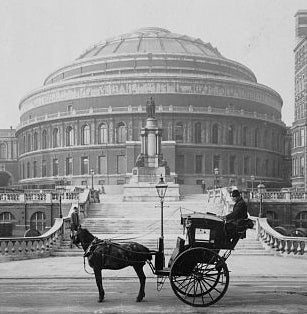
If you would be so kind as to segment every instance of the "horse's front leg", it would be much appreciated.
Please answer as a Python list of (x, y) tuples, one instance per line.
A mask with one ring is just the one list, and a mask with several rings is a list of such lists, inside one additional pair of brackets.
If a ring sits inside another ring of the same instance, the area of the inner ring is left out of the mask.
[(98, 302), (102, 302), (104, 298), (105, 293), (103, 287), (102, 282), (102, 278), (101, 269), (98, 268), (94, 268), (94, 271), (96, 282), (98, 289), (99, 293), (99, 297)]
[(136, 302), (141, 302), (145, 296), (145, 287), (146, 277), (144, 273), (143, 268), (144, 264), (140, 264), (133, 266), (133, 267), (136, 272), (140, 282), (140, 286), (139, 293), (136, 299)]

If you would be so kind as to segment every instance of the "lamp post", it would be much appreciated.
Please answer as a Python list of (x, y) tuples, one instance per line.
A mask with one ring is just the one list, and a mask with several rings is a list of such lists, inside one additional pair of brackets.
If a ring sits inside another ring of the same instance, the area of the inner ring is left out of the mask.
[(159, 239), (159, 253), (156, 257), (156, 265), (159, 265), (159, 269), (160, 267), (162, 269), (165, 265), (164, 247), (164, 243), (163, 224), (163, 206), (165, 194), (168, 187), (166, 183), (164, 182), (162, 174), (161, 175), (160, 180), (158, 184), (156, 186), (157, 193), (160, 199), (161, 211), (161, 235)]
[(157, 193), (160, 199), (161, 211), (161, 238), (163, 238), (164, 237), (163, 232), (163, 205), (166, 192), (168, 185), (164, 182), (162, 174), (161, 175), (160, 180), (158, 184), (156, 186)]
[(255, 176), (253, 175), (251, 175), (250, 179), (251, 177), (251, 185), (252, 189), (251, 194), (252, 192), (252, 197), (253, 199), (254, 185)]
[(218, 188), (217, 187), (217, 182), (218, 184), (217, 178), (219, 174), (219, 169), (218, 168), (214, 168), (214, 189)]
[(93, 169), (90, 170), (91, 176), (91, 190), (93, 191), (94, 190), (94, 186), (93, 182), (94, 176), (95, 173)]
[(260, 195), (260, 199), (259, 214), (259, 218), (262, 218), (263, 214), (263, 195), (265, 192), (265, 185), (260, 182), (260, 183), (257, 187), (259, 195)]

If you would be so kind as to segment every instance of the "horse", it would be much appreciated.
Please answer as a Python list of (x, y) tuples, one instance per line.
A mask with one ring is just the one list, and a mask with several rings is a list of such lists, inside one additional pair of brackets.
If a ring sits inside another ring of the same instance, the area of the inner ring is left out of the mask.
[(97, 238), (86, 229), (79, 227), (73, 238), (73, 242), (78, 248), (80, 243), (84, 251), (84, 258), (87, 257), (89, 265), (93, 268), (99, 293), (99, 297), (98, 302), (102, 302), (104, 300), (105, 294), (102, 283), (102, 269), (118, 270), (129, 266), (133, 267), (140, 281), (140, 287), (136, 302), (141, 302), (145, 296), (145, 285), (146, 277), (143, 270), (143, 266), (152, 259), (152, 254), (148, 248), (136, 242), (116, 243), (110, 240), (101, 240)]

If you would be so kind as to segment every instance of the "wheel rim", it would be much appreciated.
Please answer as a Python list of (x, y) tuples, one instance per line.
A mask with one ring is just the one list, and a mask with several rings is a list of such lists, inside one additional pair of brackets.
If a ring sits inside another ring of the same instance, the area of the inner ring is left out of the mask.
[[(194, 306), (203, 307), (211, 305), (221, 299), (226, 292), (229, 284), (229, 274), (227, 266), (223, 259), (218, 255), (212, 251), (202, 248), (193, 248), (182, 253), (173, 263), (170, 273), (170, 280), (173, 291), (178, 298), (185, 303)], [(186, 267), (187, 261), (194, 262)]]

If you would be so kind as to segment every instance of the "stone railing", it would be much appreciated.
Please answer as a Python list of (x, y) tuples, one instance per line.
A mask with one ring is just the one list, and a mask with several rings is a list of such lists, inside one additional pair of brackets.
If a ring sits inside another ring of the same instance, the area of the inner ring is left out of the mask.
[[(286, 191), (287, 192), (279, 191), (266, 191), (266, 192), (262, 194), (262, 199), (264, 202), (268, 202), (272, 201), (277, 202), (281, 201), (282, 202), (291, 202), (295, 201), (302, 202), (306, 202), (307, 200), (307, 194), (306, 192), (302, 192)], [(259, 201), (259, 193), (256, 191), (252, 193), (250, 191), (249, 196), (250, 200), (255, 200)], [(248, 197), (246, 193), (246, 198)]]
[(68, 217), (64, 218), (56, 218), (53, 227), (49, 231), (44, 234), (40, 236), (34, 237), (26, 237), (4, 238), (0, 238), (0, 260), (16, 260), (49, 256), (54, 249), (60, 246), (61, 241), (67, 232), (69, 232), (69, 223), (70, 219)]
[[(283, 126), (283, 122), (277, 117), (273, 115), (266, 114), (262, 114), (257, 112), (251, 112), (244, 110), (240, 110), (228, 108), (218, 108), (209, 106), (205, 107), (191, 106), (193, 105), (187, 106), (160, 105), (156, 107), (156, 112), (167, 113), (165, 112), (188, 113), (200, 113), (216, 115), (225, 115), (238, 117), (239, 116), (249, 118), (253, 118), (272, 122)], [(133, 112), (146, 113), (146, 106), (138, 105), (140, 106), (132, 106), (131, 105), (124, 107), (112, 107), (110, 106), (106, 108), (92, 108), (53, 113), (42, 116), (35, 117), (25, 121), (23, 121), (17, 126), (16, 131), (26, 126), (40, 122), (52, 120), (57, 119), (63, 119), (63, 117), (75, 117), (87, 115), (113, 114), (116, 113), (129, 113)]]
[(294, 237), (284, 236), (279, 233), (272, 228), (268, 223), (266, 218), (257, 218), (256, 221), (257, 237), (271, 249), (273, 249), (278, 252), (284, 255), (305, 255), (307, 258), (307, 237)]
[(78, 201), (79, 193), (77, 192), (66, 191), (57, 193), (48, 191), (37, 192), (30, 192), (20, 193), (10, 192), (0, 193), (0, 203), (47, 203), (58, 202), (61, 195), (61, 201), (64, 203), (69, 203), (73, 201)]
[[(70, 232), (70, 217), (74, 206), (79, 205), (79, 213), (85, 215), (84, 211), (87, 209), (89, 201), (89, 190), (86, 190), (77, 198), (74, 192), (66, 192), (65, 198), (70, 199), (72, 204), (67, 217), (61, 218), (56, 218), (52, 228), (42, 235), (35, 237), (22, 237), (0, 238), (0, 262), (3, 261), (17, 260), (33, 258), (46, 257), (51, 255), (52, 251), (59, 247), (63, 239), (69, 236)], [(75, 203), (77, 199), (79, 203)], [(31, 193), (30, 193), (30, 195), (36, 195)]]

